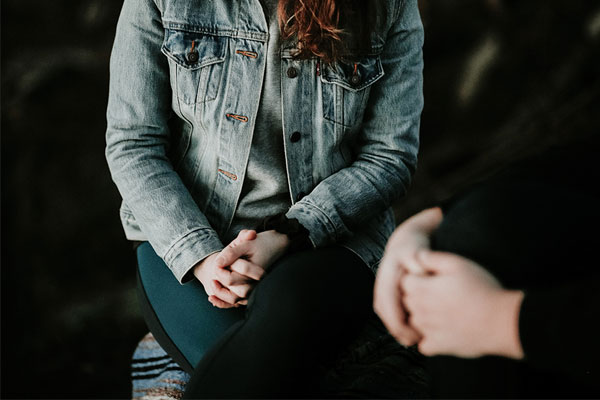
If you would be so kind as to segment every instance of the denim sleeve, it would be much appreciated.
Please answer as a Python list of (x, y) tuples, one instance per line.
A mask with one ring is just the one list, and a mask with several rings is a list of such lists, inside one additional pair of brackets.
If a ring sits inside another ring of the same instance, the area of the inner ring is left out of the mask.
[(312, 242), (317, 247), (341, 241), (351, 235), (354, 230), (374, 216), (381, 213), (406, 193), (416, 167), (419, 138), (420, 115), (423, 107), (422, 78), (423, 63), (422, 50), (424, 34), (416, 0), (406, 0), (388, 34), (381, 56), (382, 64), (385, 74), (372, 88), (363, 123), (356, 160), (348, 167), (342, 169), (320, 182), (309, 195), (293, 205), (286, 215), (290, 218), (295, 218), (309, 230)]
[(156, 252), (166, 263), (180, 283), (195, 264), (210, 254), (222, 249), (222, 243), (184, 185), (167, 156), (170, 135), (167, 122), (171, 115), (171, 92), (167, 62), (160, 50), (164, 35), (159, 11), (152, 0), (125, 0), (119, 20), (110, 62), (110, 82), (107, 114), (106, 155), (112, 176), (125, 202), (133, 212), (137, 222)]

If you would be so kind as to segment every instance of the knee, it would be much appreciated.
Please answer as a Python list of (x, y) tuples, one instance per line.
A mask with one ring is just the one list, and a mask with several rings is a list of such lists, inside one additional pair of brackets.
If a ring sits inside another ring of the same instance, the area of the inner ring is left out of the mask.
[(260, 303), (261, 308), (280, 313), (282, 314), (291, 312), (293, 310), (297, 312), (304, 311), (315, 311), (318, 307), (319, 299), (326, 297), (328, 288), (327, 279), (321, 279), (313, 265), (305, 262), (301, 259), (297, 259), (292, 256), (276, 265), (256, 288), (255, 293), (256, 303)]
[(256, 288), (255, 301), (257, 307), (285, 318), (296, 318), (300, 315), (315, 321), (322, 321), (326, 319), (347, 319), (358, 313), (371, 311), (373, 276), (366, 266), (360, 260), (356, 260), (346, 255), (347, 249), (340, 252), (318, 251), (297, 254), (287, 258), (277, 265)]

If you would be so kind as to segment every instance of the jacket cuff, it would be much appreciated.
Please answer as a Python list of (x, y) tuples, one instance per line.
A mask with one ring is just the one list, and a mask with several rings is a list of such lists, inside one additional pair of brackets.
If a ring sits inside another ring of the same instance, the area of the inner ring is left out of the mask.
[(203, 228), (189, 233), (175, 243), (167, 252), (163, 258), (165, 262), (179, 282), (183, 284), (191, 280), (193, 275), (187, 273), (197, 264), (211, 254), (222, 250), (224, 247), (215, 232), (211, 229), (207, 229)]
[(308, 230), (309, 234), (309, 238), (314, 248), (315, 247), (322, 247), (328, 244), (335, 242), (336, 234), (335, 226), (328, 216), (321, 209), (306, 201), (295, 203), (286, 214), (287, 219), (297, 219), (302, 226)]

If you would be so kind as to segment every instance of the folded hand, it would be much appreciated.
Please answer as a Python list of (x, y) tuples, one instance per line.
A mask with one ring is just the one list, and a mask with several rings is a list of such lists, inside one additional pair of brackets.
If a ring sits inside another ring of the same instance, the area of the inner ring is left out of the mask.
[(374, 292), (374, 309), (388, 330), (398, 341), (407, 346), (415, 344), (420, 340), (421, 336), (418, 330), (408, 324), (408, 315), (402, 297), (403, 293), (400, 284), (402, 277), (408, 273), (420, 274), (424, 273), (424, 269), (417, 260), (416, 256), (419, 250), (430, 248), (430, 234), (440, 225), (442, 218), (442, 211), (438, 208), (433, 208), (420, 212), (400, 225), (395, 231), (389, 240), (376, 277)]

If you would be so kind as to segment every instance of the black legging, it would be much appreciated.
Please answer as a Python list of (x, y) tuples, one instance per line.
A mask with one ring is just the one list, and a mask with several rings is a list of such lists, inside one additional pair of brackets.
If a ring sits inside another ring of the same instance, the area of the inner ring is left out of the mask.
[[(319, 383), (320, 367), (333, 360), (341, 349), (353, 339), (372, 313), (372, 291), (374, 276), (361, 259), (349, 250), (341, 247), (331, 247), (297, 253), (280, 259), (252, 292), (245, 315), (231, 326), (203, 356), (193, 372), (185, 394), (185, 398), (245, 397), (321, 397), (325, 394)], [(186, 344), (178, 345), (166, 331), (176, 331), (186, 327), (169, 326), (168, 305), (161, 304), (163, 297), (156, 295), (156, 291), (176, 291), (179, 287), (171, 285), (141, 285), (142, 299), (145, 304), (147, 323), (159, 341), (176, 360), (194, 358), (185, 354)], [(185, 304), (173, 304), (173, 312), (182, 313), (190, 319), (205, 318), (193, 309), (186, 309)], [(140, 262), (141, 283), (145, 275), (153, 274)], [(198, 297), (207, 298), (200, 286), (196, 291)], [(232, 311), (213, 309), (219, 314)]]

